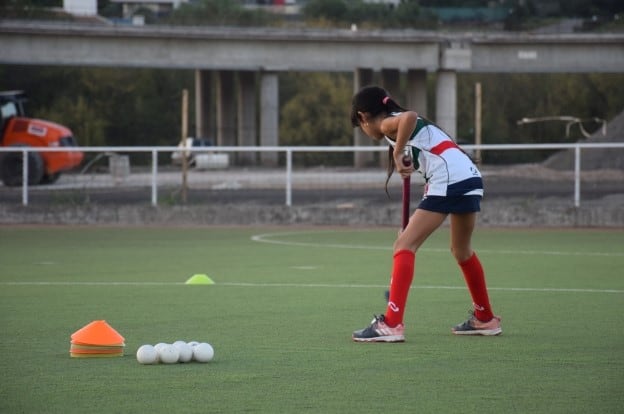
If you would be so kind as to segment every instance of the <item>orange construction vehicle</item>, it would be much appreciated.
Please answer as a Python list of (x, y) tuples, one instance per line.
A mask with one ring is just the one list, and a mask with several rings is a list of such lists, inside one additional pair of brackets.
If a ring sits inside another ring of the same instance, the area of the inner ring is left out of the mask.
[[(77, 147), (76, 141), (71, 130), (61, 125), (43, 120), (27, 118), (23, 107), (27, 96), (21, 91), (0, 92), (0, 109), (1, 113), (0, 136), (0, 147), (16, 147), (16, 152), (0, 152), (0, 177), (5, 186), (15, 186), (22, 185), (23, 175), (23, 151), (18, 151), (19, 147)], [(83, 161), (84, 153), (77, 151), (53, 151), (45, 152), (28, 151), (28, 183), (32, 185), (39, 184), (49, 184), (55, 182), (63, 171), (69, 170), (79, 165)]]

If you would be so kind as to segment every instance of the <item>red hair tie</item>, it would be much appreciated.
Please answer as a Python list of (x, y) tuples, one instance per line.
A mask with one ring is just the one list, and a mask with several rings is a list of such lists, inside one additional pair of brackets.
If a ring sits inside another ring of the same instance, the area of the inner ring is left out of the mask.
[(390, 99), (389, 96), (387, 96), (383, 98), (382, 103), (385, 105), (387, 105), (388, 100)]

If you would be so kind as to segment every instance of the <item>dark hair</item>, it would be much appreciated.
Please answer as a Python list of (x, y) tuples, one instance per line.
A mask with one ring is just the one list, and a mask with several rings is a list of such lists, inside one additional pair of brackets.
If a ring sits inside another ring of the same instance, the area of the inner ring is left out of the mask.
[(389, 95), (385, 89), (377, 86), (367, 86), (360, 89), (352, 98), (351, 117), (351, 122), (353, 127), (359, 127), (361, 120), (357, 112), (368, 113), (373, 117), (382, 114), (389, 114), (393, 112), (405, 112), (406, 109), (397, 104)]

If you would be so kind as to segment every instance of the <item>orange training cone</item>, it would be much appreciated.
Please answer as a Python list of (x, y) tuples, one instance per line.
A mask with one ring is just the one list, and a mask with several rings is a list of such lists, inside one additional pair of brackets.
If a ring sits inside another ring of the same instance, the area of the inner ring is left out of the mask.
[(122, 345), (124, 342), (124, 337), (122, 336), (104, 320), (96, 320), (75, 332), (71, 336), (72, 342), (81, 344), (107, 346)]
[(123, 356), (124, 338), (104, 320), (96, 320), (75, 332), (71, 336), (70, 355), (73, 357), (98, 357)]

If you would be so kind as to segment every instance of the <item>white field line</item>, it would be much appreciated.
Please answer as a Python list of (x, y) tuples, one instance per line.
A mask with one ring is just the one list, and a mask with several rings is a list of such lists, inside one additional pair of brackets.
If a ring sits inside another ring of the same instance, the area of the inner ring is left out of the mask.
[[(251, 237), (252, 241), (263, 243), (291, 246), (332, 248), (374, 250), (392, 250), (392, 246), (377, 246), (350, 244), (328, 244), (305, 242), (296, 242), (284, 240), (272, 239), (274, 237), (310, 234), (318, 234), (321, 232), (283, 232), (279, 233), (270, 233), (255, 235)], [(579, 252), (528, 250), (498, 250), (478, 249), (479, 253), (496, 254), (535, 255), (570, 256), (589, 256), (612, 257), (624, 257), (624, 252), (586, 252), (588, 251)], [(450, 249), (436, 248), (422, 248), (418, 251), (429, 252), (442, 252), (447, 253)]]
[[(152, 282), (130, 281), (95, 281), (91, 282), (71, 281), (6, 281), (0, 283), (0, 285), (9, 286), (172, 286), (184, 286), (185, 282)], [(278, 287), (299, 288), (323, 288), (346, 289), (385, 289), (388, 285), (358, 284), (333, 284), (311, 283), (268, 283), (246, 282), (215, 282), (215, 285), (208, 286), (243, 287), (274, 288)], [(616, 289), (597, 289), (557, 288), (549, 288), (489, 287), (488, 289), (492, 291), (523, 292), (547, 292), (570, 293), (606, 293), (623, 294), (624, 290)], [(466, 286), (456, 286), (414, 285), (410, 289), (454, 290), (465, 290)]]

